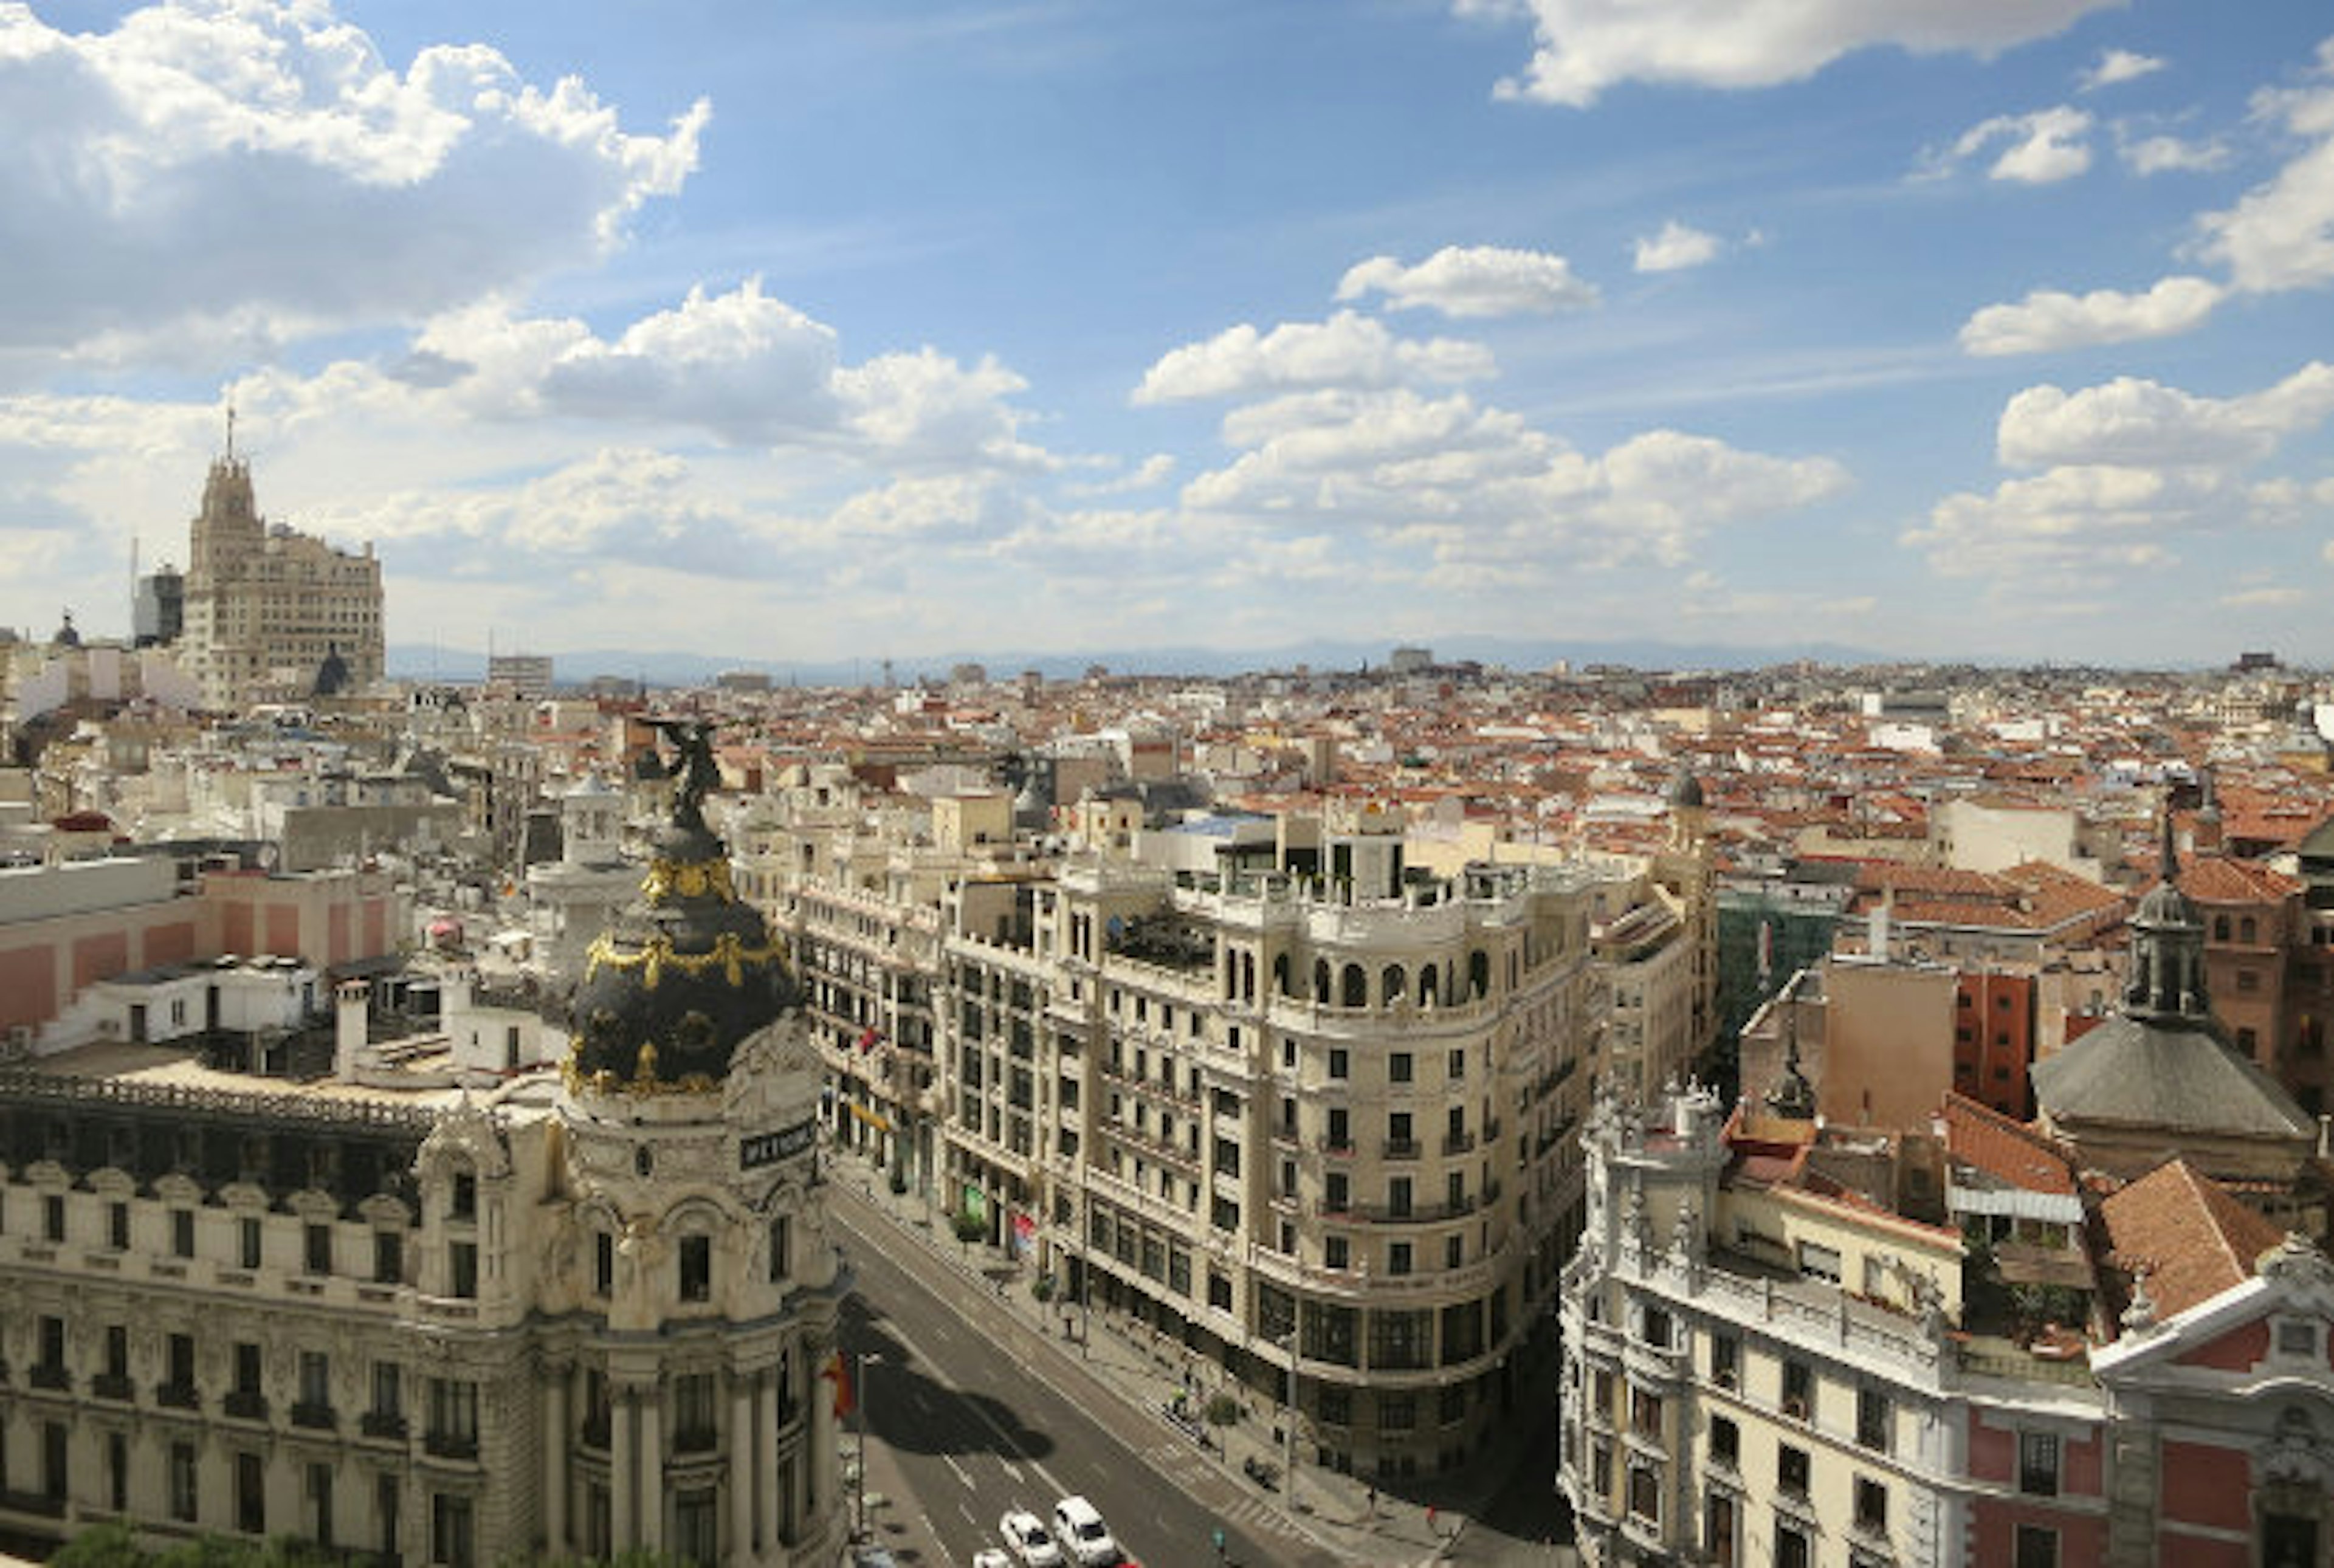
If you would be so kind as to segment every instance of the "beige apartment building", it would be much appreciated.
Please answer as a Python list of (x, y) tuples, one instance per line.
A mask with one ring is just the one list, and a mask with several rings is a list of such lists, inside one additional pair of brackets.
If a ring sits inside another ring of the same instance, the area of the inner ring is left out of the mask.
[(355, 555), (280, 524), (265, 524), (256, 508), (249, 463), (236, 457), (230, 449), (210, 466), (198, 514), (191, 522), (190, 564), (186, 577), (181, 665), (199, 683), (207, 706), (226, 709), (269, 696), (305, 697), (314, 690), (328, 659), (337, 659), (342, 688), (360, 688), (385, 673), (385, 649), (381, 566), (369, 544)]
[(1549, 1344), (1540, 1330), (1561, 1257), (1580, 1226), (1581, 1175), (1575, 1138), (1601, 1049), (1607, 992), (1587, 941), (1594, 879), (1580, 867), (1480, 867), (1450, 878), (1404, 878), (1397, 837), (1325, 833), (1316, 864), (1333, 874), (1244, 869), (1227, 880), (1086, 852), (1048, 871), (993, 841), (978, 858), (962, 805), (942, 813), (948, 843), (873, 845), (869, 816), (834, 791), (740, 869), (771, 899), (800, 959), (809, 1015), (829, 1073), (834, 1125), (947, 1216), (969, 1217), (1070, 1302), (1130, 1313), (1272, 1399), (1297, 1406), (1299, 1461), (1392, 1477), (1455, 1468), (1479, 1449)]

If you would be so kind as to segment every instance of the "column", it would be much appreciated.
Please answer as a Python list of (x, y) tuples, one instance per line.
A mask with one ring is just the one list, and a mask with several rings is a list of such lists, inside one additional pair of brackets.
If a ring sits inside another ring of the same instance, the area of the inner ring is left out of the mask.
[(782, 1515), (777, 1500), (778, 1477), (777, 1457), (778, 1437), (776, 1418), (779, 1394), (776, 1370), (766, 1371), (757, 1384), (755, 1429), (757, 1477), (754, 1491), (760, 1519), (760, 1544), (766, 1554), (773, 1554), (778, 1541), (778, 1520)]
[(548, 1556), (559, 1557), (567, 1554), (569, 1485), (568, 1470), (570, 1399), (573, 1368), (565, 1365), (550, 1366), (544, 1393), (542, 1447), (544, 1457), (544, 1527)]
[(634, 1493), (635, 1487), (634, 1392), (629, 1386), (618, 1385), (611, 1387), (611, 1457), (610, 1470), (612, 1556), (619, 1555), (638, 1544), (634, 1522)]
[(753, 1420), (757, 1374), (746, 1374), (731, 1371), (732, 1398), (728, 1438), (728, 1479), (731, 1512), (731, 1538), (728, 1559), (743, 1562), (753, 1556), (756, 1431)]
[(651, 1554), (662, 1550), (666, 1493), (664, 1482), (665, 1455), (661, 1425), (661, 1385), (653, 1385), (641, 1391), (640, 1403), (640, 1473), (641, 1492), (638, 1519), (640, 1546)]

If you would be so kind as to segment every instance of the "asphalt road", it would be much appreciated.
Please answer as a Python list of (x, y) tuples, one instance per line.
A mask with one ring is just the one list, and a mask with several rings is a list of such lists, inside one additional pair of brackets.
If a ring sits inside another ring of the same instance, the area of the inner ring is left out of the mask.
[(860, 1408), (874, 1436), (867, 1471), (872, 1533), (905, 1565), (965, 1567), (977, 1549), (998, 1545), (998, 1518), (1017, 1505), (1046, 1518), (1059, 1496), (1083, 1492), (1103, 1514), (1125, 1552), (1153, 1568), (1183, 1568), (1216, 1563), (1213, 1532), (1224, 1532), (1226, 1563), (1288, 1568), (1334, 1568), (1336, 1555), (1301, 1536), (1162, 1419), (1135, 1412), (992, 1294), (897, 1234), (844, 1188), (829, 1209), (846, 1242), (860, 1294), (846, 1304), (840, 1337), (845, 1352), (861, 1357)]

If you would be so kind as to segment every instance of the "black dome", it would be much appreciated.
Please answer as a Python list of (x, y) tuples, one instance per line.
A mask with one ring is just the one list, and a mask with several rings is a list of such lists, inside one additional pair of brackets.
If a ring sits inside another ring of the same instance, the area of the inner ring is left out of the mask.
[(639, 899), (625, 908), (589, 950), (584, 976), (573, 996), (570, 1086), (600, 1090), (708, 1091), (719, 1086), (738, 1046), (796, 1005), (797, 993), (791, 975), (760, 911), (738, 899), (732, 886), (725, 845), (702, 822), (699, 792), (684, 789), (652, 859)]

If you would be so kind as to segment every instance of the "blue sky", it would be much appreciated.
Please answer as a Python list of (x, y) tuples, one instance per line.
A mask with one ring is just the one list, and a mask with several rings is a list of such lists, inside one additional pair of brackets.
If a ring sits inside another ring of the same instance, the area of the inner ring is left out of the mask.
[(39, 0), (0, 9), (0, 623), (122, 630), (130, 552), (176, 559), (230, 398), (269, 515), (385, 558), (393, 642), (691, 650), (757, 662), (1192, 644), (1266, 650), (1301, 640), (1657, 639), (1769, 649), (1823, 639), (1908, 657), (2204, 663), (2253, 647), (2334, 664), (2334, 14), (2304, 0), (2111, 5), (2083, 0), (1188, 0), (1174, 5), (569, 0), (536, 5), (240, 0), (138, 8)]

